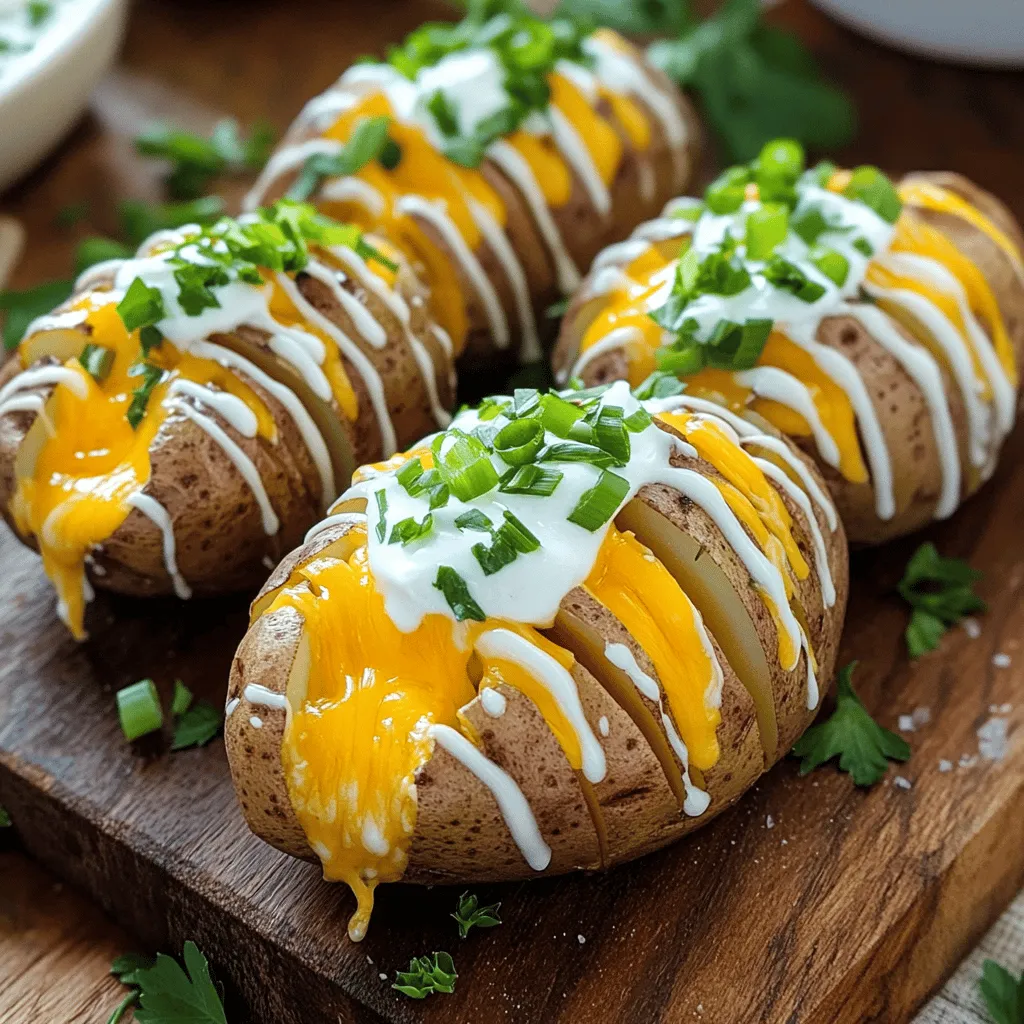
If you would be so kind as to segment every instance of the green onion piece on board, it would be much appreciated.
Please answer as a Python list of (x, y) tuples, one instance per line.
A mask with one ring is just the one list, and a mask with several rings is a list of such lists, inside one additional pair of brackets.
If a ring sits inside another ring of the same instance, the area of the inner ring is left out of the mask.
[(163, 724), (163, 712), (155, 685), (151, 679), (145, 679), (117, 691), (116, 698), (121, 728), (127, 740), (132, 741), (161, 729)]
[(177, 717), (185, 713), (189, 708), (193, 701), (193, 694), (180, 680), (176, 680), (171, 710), (173, 716)]

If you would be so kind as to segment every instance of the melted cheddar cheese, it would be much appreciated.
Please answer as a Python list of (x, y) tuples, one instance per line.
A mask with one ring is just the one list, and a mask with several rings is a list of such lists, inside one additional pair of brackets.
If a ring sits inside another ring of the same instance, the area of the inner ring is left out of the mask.
[[(32, 430), (38, 440), (27, 439), (19, 455), (17, 488), (11, 508), (20, 533), (37, 541), (46, 573), (55, 585), (62, 615), (77, 638), (84, 637), (85, 561), (91, 551), (112, 536), (131, 512), (130, 498), (145, 486), (150, 476), (150, 448), (170, 409), (164, 401), (175, 380), (182, 379), (230, 393), (243, 401), (256, 417), (259, 435), (270, 441), (276, 440), (276, 426), (269, 410), (249, 387), (219, 364), (181, 351), (167, 341), (152, 351), (149, 361), (167, 371), (164, 380), (154, 388), (141, 423), (134, 430), (125, 416), (140, 380), (130, 372), (139, 360), (139, 334), (127, 332), (116, 310), (116, 293), (91, 292), (73, 304), (71, 311), (85, 314), (81, 345), (88, 340), (114, 351), (109, 374), (100, 382), (88, 374), (74, 356), (64, 366), (80, 379), (79, 389), (58, 382)], [(21, 350), (23, 360), (35, 361), (47, 353), (48, 341), (45, 333), (27, 339)], [(55, 332), (55, 346), (66, 344), (67, 332)]]

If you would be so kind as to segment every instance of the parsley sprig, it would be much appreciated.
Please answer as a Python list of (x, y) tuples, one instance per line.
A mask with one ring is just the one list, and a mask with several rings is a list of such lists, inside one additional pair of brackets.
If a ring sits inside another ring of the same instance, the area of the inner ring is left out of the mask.
[(901, 737), (878, 725), (870, 716), (852, 687), (852, 676), (857, 664), (853, 662), (839, 670), (837, 708), (827, 720), (810, 728), (793, 747), (793, 753), (802, 759), (800, 774), (805, 775), (838, 755), (840, 769), (850, 775), (856, 785), (868, 787), (877, 783), (886, 774), (889, 760), (906, 761), (910, 756), (910, 747)]
[(451, 915), (458, 924), (460, 938), (465, 939), (473, 927), (488, 928), (497, 926), (502, 923), (498, 914), (501, 902), (481, 907), (477, 896), (467, 891), (460, 896), (456, 911)]
[(994, 1024), (1024, 1024), (1024, 972), (1018, 980), (1008, 969), (989, 959), (984, 962), (982, 975), (979, 981), (979, 989)]
[(986, 611), (987, 605), (974, 591), (974, 585), (982, 578), (982, 574), (959, 559), (941, 557), (932, 542), (926, 542), (919, 547), (912, 557), (898, 586), (899, 593), (912, 607), (911, 617), (905, 631), (905, 637), (910, 657), (916, 658), (937, 648), (946, 631), (971, 613)]
[(451, 955), (444, 952), (436, 952), (431, 956), (422, 956), (411, 960), (408, 971), (404, 972), (396, 972), (396, 980), (392, 988), (414, 999), (423, 999), (435, 993), (453, 993), (458, 975)]
[(257, 122), (248, 137), (242, 136), (238, 123), (230, 118), (217, 123), (208, 138), (161, 123), (152, 124), (134, 140), (138, 153), (170, 161), (170, 168), (165, 180), (167, 189), (172, 198), (186, 200), (201, 197), (212, 179), (222, 174), (237, 174), (260, 170), (265, 164), (275, 143), (275, 132), (267, 122)]
[(183, 953), (186, 972), (175, 959), (164, 954), (158, 954), (155, 960), (137, 955), (119, 956), (112, 964), (111, 971), (122, 983), (133, 987), (108, 1020), (107, 1024), (118, 1024), (131, 1007), (137, 1007), (133, 1018), (139, 1024), (173, 1024), (187, 1021), (191, 1024), (228, 1024), (221, 997), (210, 976), (208, 961), (193, 941), (185, 941)]

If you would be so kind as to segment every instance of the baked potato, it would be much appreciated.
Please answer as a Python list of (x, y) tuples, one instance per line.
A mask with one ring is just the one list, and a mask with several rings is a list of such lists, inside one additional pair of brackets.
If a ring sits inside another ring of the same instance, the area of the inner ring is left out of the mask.
[(694, 166), (699, 134), (694, 112), (675, 85), (621, 37), (604, 29), (588, 35), (567, 19), (543, 21), (526, 12), (489, 16), (486, 3), (459, 24), (426, 24), (389, 52), (385, 61), (358, 62), (303, 110), (247, 199), (250, 209), (285, 194), (309, 200), (328, 213), (390, 237), (411, 256), (433, 295), (435, 315), (452, 339), (463, 366), (490, 368), (503, 358), (541, 359), (539, 339), (546, 329), (545, 308), (578, 285), (581, 272), (604, 245), (623, 237), (687, 184)]
[(778, 434), (687, 394), (638, 400), (622, 380), (605, 388), (544, 394), (524, 389), (459, 414), (450, 428), (387, 462), (363, 468), (328, 516), (276, 570), (252, 606), (251, 625), (233, 661), (226, 706), (226, 749), (243, 812), (254, 833), (293, 856), (321, 860), (326, 879), (345, 882), (357, 898), (348, 933), (363, 937), (379, 882), (468, 883), (607, 867), (649, 852), (691, 831), (729, 806), (788, 749), (816, 715), (820, 680), (832, 677), (848, 589), (848, 555), (842, 526), (812, 462)]
[(1024, 269), (1021, 231), (1000, 202), (956, 174), (912, 174), (894, 185), (874, 167), (841, 172), (827, 163), (805, 172), (798, 144), (782, 140), (770, 143), (752, 165), (730, 168), (710, 186), (704, 198), (670, 202), (662, 217), (636, 229), (631, 239), (603, 251), (569, 307), (553, 357), (557, 380), (577, 376), (587, 385), (623, 378), (637, 384), (656, 368), (676, 373), (688, 394), (722, 403), (756, 424), (771, 423), (813, 455), (831, 489), (851, 542), (874, 543), (915, 530), (935, 518), (947, 517), (990, 476), (1016, 414), (1019, 363), (1024, 352)]
[(133, 260), (104, 263), (84, 273), (67, 304), (31, 325), (14, 358), (0, 371), (0, 509), (21, 538), (38, 550), (57, 591), (59, 614), (79, 638), (93, 584), (126, 594), (209, 594), (256, 587), (349, 482), (353, 465), (386, 456), (446, 422), (454, 391), (451, 357), (429, 316), (422, 287), (394, 249), (387, 256), (356, 228), (328, 220), (311, 207), (285, 202), (245, 218), (153, 236)]

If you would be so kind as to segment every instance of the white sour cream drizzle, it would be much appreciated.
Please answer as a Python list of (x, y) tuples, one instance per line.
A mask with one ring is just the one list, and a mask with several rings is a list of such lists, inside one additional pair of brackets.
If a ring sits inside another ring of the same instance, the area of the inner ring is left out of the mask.
[(490, 760), (468, 739), (455, 729), (440, 723), (429, 726), (429, 733), (438, 744), (461, 763), (488, 788), (499, 807), (513, 840), (531, 868), (538, 872), (547, 869), (553, 853), (542, 837), (531, 807), (514, 779)]
[(288, 706), (288, 701), (286, 695), (282, 693), (277, 693), (259, 684), (248, 684), (243, 691), (243, 695), (249, 704), (258, 705), (280, 710), (285, 710)]
[(180, 600), (189, 600), (193, 592), (178, 569), (176, 558), (176, 545), (171, 518), (165, 507), (152, 497), (141, 490), (130, 495), (127, 499), (127, 504), (137, 510), (152, 522), (161, 533), (165, 569), (172, 582), (175, 594)]
[(641, 669), (629, 647), (620, 643), (608, 643), (604, 652), (607, 660), (626, 674), (645, 698), (658, 705), (662, 723), (674, 752), (682, 766), (682, 779), (686, 795), (683, 810), (689, 816), (695, 817), (704, 813), (710, 804), (710, 795), (697, 787), (690, 778), (688, 763), (688, 751), (664, 706), (663, 697), (660, 685), (654, 678)]
[[(825, 318), (846, 316), (856, 319), (910, 376), (923, 395), (930, 414), (942, 471), (942, 484), (935, 510), (935, 518), (946, 518), (958, 505), (963, 474), (955, 429), (940, 362), (924, 343), (908, 339), (883, 309), (857, 299), (861, 291), (890, 307), (901, 308), (926, 330), (943, 359), (964, 402), (968, 431), (968, 457), (985, 479), (993, 471), (998, 448), (1014, 424), (1016, 391), (989, 338), (970, 308), (964, 287), (940, 261), (917, 254), (891, 251), (894, 228), (865, 205), (812, 184), (798, 185), (799, 201), (793, 218), (813, 207), (844, 230), (825, 230), (816, 243), (838, 251), (849, 263), (849, 275), (840, 289), (808, 261), (809, 246), (792, 231), (776, 251), (827, 290), (816, 302), (805, 303), (789, 292), (771, 287), (751, 262), (752, 285), (736, 296), (704, 295), (689, 305), (686, 312), (700, 323), (698, 334), (710, 332), (720, 320), (772, 319), (777, 330), (805, 352), (849, 398), (873, 486), (877, 516), (886, 521), (896, 514), (892, 459), (873, 401), (855, 365), (842, 352), (817, 340), (818, 329)], [(743, 238), (745, 217), (757, 204), (746, 202), (735, 214), (715, 215), (705, 210), (694, 223), (673, 214), (690, 209), (697, 200), (681, 199), (668, 203), (662, 217), (637, 228), (629, 240), (609, 247), (596, 258), (586, 295), (594, 297), (623, 286), (622, 269), (647, 251), (648, 243), (690, 232), (694, 249), (710, 253), (728, 232)], [(807, 386), (778, 367), (760, 366), (736, 374), (737, 382), (799, 414), (807, 422), (823, 462), (838, 467), (839, 446), (821, 420)], [(866, 279), (870, 259), (853, 246), (856, 238), (867, 239), (879, 267), (916, 280), (950, 297), (956, 305), (965, 333), (926, 296), (906, 288), (884, 288)], [(559, 375), (563, 381), (614, 349), (632, 344), (635, 338), (615, 328), (579, 355), (574, 366)], [(672, 280), (669, 272), (661, 283), (666, 298)], [(971, 355), (976, 355), (982, 371), (980, 380)], [(985, 386), (991, 387), (991, 399), (984, 398)]]
[(480, 703), (484, 710), (490, 717), (497, 718), (504, 715), (507, 705), (506, 699), (500, 691), (493, 687), (489, 686), (485, 686), (479, 692)]
[(44, 403), (42, 396), (36, 395), (24, 396), (22, 392), (39, 387), (50, 387), (61, 384), (67, 387), (80, 399), (85, 399), (88, 392), (88, 385), (83, 372), (73, 367), (59, 366), (43, 366), (27, 369), (22, 371), (0, 388), (0, 417), (11, 412), (28, 410), (37, 411)]

